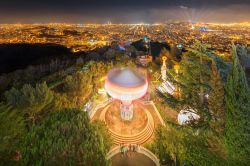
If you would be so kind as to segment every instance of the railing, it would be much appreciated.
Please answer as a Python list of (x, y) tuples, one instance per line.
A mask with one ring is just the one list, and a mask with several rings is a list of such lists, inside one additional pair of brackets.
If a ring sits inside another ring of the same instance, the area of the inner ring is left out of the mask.
[(146, 110), (147, 116), (148, 118), (147, 123), (144, 129), (138, 133), (131, 135), (122, 135), (115, 132), (111, 130), (109, 130), (114, 140), (114, 143), (117, 144), (125, 143), (126, 144), (142, 144), (146, 142), (152, 135), (154, 131), (154, 122), (152, 116)]
[(152, 152), (147, 149), (143, 147), (139, 147), (138, 153), (140, 153), (145, 155), (151, 159), (156, 165), (156, 166), (160, 166), (160, 164), (159, 160)]
[(105, 106), (114, 100), (111, 98), (102, 103), (95, 106), (88, 112), (89, 114), (90, 119), (92, 119), (96, 111), (101, 108)]
[[(143, 154), (152, 160), (156, 165), (156, 166), (160, 166), (160, 164), (159, 160), (152, 152), (145, 148), (141, 146), (139, 146), (136, 152), (139, 153)], [(106, 159), (110, 159), (117, 154), (120, 153), (120, 146), (117, 146), (115, 147), (109, 151), (106, 157), (108, 158)]]
[(109, 151), (106, 157), (108, 160), (110, 159), (115, 155), (119, 153), (120, 153), (120, 146), (117, 146), (115, 147)]
[[(109, 130), (110, 133), (113, 138), (114, 142), (114, 144), (118, 145), (122, 143), (129, 144), (142, 144), (146, 142), (152, 135), (154, 131), (154, 120), (152, 116), (147, 109), (145, 112), (147, 116), (147, 120), (146, 125), (143, 130), (135, 134), (128, 135), (124, 135), (117, 133), (114, 131), (110, 129)], [(110, 105), (106, 107), (102, 110), (102, 111), (99, 117), (99, 119), (105, 122), (105, 116), (106, 112)]]
[(156, 113), (162, 125), (165, 126), (166, 125), (160, 114), (153, 101), (140, 101), (142, 100), (138, 101), (142, 104), (147, 105), (152, 105), (153, 106)]

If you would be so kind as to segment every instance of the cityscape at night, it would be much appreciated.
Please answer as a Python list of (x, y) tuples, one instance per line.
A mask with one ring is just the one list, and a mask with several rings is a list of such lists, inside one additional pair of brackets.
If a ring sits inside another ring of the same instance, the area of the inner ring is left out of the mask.
[(1, 36), (0, 41), (1, 44), (8, 43), (54, 43), (59, 44), (71, 49), (73, 52), (86, 51), (90, 51), (100, 47), (107, 46), (113, 41), (117, 41), (122, 44), (130, 43), (141, 39), (146, 35), (150, 37), (150, 39), (154, 41), (165, 42), (176, 45), (180, 44), (189, 48), (197, 40), (199, 40), (206, 44), (210, 44), (212, 50), (221, 55), (229, 56), (231, 41), (237, 44), (250, 45), (250, 23), (226, 24), (213, 24), (180, 22), (170, 22), (172, 23), (156, 24), (110, 24), (112, 23), (106, 24), (3, 24), (0, 26), (1, 30), (0, 35)]
[(59, 0), (0, 0), (0, 7), (0, 166), (101, 166), (248, 166), (250, 161), (250, 0), (174, 0), (136, 0)]

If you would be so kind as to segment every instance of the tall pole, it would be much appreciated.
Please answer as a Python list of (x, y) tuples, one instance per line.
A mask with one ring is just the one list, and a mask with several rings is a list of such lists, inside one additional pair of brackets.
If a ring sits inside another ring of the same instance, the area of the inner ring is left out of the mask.
[[(181, 65), (178, 64), (174, 65), (174, 69), (176, 73), (177, 77), (175, 78), (178, 80), (176, 80), (178, 83), (179, 75), (180, 66)], [(176, 84), (176, 95), (179, 99), (180, 95), (180, 86), (179, 88), (178, 84)]]
[(163, 63), (161, 67), (161, 71), (162, 79), (165, 83), (166, 80), (166, 69), (167, 71), (166, 62), (167, 58), (168, 57), (164, 56), (162, 58)]

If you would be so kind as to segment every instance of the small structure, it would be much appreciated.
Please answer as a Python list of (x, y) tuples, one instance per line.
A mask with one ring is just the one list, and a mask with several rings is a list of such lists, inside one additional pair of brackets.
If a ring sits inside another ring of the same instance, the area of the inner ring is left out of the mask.
[(142, 97), (146, 94), (148, 87), (148, 82), (145, 76), (141, 73), (130, 68), (118, 68), (111, 70), (108, 74), (107, 78), (105, 82), (105, 89), (110, 96), (121, 101), (120, 109), (121, 113), (121, 118), (124, 120), (131, 120), (133, 117), (133, 106), (132, 101), (138, 99)]
[(182, 109), (178, 115), (178, 122), (180, 125), (184, 125), (189, 124), (189, 123), (200, 119), (200, 117), (196, 112), (195, 110), (191, 109), (184, 109), (183, 111)]
[(157, 87), (157, 91), (158, 90), (162, 93), (167, 93), (171, 95), (174, 95), (176, 90), (176, 89), (172, 83), (168, 81), (164, 81), (161, 85), (162, 86)]
[(148, 63), (152, 62), (152, 56), (150, 55), (145, 55), (141, 56), (137, 56), (136, 62), (138, 63), (136, 64), (139, 64), (145, 67), (149, 64)]

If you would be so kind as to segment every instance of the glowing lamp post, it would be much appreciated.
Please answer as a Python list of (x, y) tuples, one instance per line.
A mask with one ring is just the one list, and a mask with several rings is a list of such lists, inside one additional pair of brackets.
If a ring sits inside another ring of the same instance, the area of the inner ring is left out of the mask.
[(118, 68), (110, 71), (105, 82), (105, 89), (108, 94), (114, 98), (120, 100), (121, 102), (120, 108), (121, 114), (121, 118), (124, 120), (131, 120), (133, 117), (133, 106), (132, 101), (137, 99), (140, 98), (146, 94), (148, 87), (148, 83), (146, 77), (142, 74), (138, 72), (133, 69), (127, 68)]
[[(178, 64), (174, 65), (174, 69), (177, 75), (177, 79), (178, 77), (178, 75), (180, 70), (180, 66), (181, 65)], [(180, 89), (178, 86), (176, 89), (176, 96), (179, 97), (180, 97)]]
[(161, 73), (163, 82), (164, 81), (166, 81), (166, 69), (167, 71), (166, 62), (167, 58), (168, 57), (164, 56), (162, 58), (163, 63), (161, 67)]
[(179, 73), (180, 67), (177, 63), (175, 66), (174, 64), (174, 69), (177, 74)]

